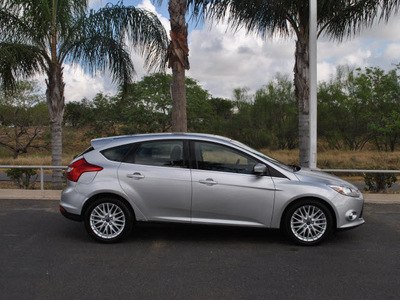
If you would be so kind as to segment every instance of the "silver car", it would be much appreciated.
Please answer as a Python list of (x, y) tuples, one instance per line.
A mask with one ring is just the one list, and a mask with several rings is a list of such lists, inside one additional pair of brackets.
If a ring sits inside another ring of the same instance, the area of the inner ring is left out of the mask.
[(201, 134), (178, 133), (123, 136), (95, 139), (91, 141), (91, 147), (74, 159), (68, 168), (67, 175), (68, 180), (67, 187), (63, 190), (60, 205), (61, 212), (65, 217), (75, 220), (83, 221), (88, 232), (95, 240), (102, 242), (115, 242), (121, 240), (130, 232), (136, 221), (150, 222), (155, 221), (201, 224), (232, 225), (271, 228), (281, 228), (291, 240), (302, 245), (316, 245), (328, 237), (334, 230), (353, 228), (364, 223), (363, 214), (363, 197), (357, 188), (342, 179), (317, 171), (303, 170), (295, 166), (289, 166), (231, 139), (218, 136)]

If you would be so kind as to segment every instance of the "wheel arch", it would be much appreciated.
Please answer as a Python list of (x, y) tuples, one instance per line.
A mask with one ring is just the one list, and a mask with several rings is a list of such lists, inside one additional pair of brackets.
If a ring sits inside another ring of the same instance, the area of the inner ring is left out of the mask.
[(333, 224), (335, 224), (334, 229), (333, 227), (334, 231), (337, 227), (337, 217), (336, 213), (331, 204), (327, 201), (321, 198), (312, 196), (308, 196), (306, 197), (301, 197), (294, 200), (287, 205), (284, 209), (282, 214), (281, 215), (279, 225), (280, 223), (280, 228), (283, 228), (283, 223), (285, 219), (287, 213), (290, 209), (292, 207), (296, 205), (300, 202), (308, 200), (312, 200), (317, 201), (326, 206), (326, 207), (330, 212), (333, 219)]
[(85, 214), (87, 209), (90, 205), (92, 203), (98, 199), (107, 197), (117, 199), (123, 202), (129, 209), (132, 214), (134, 222), (135, 220), (136, 222), (136, 217), (135, 212), (131, 204), (123, 197), (114, 193), (104, 192), (105, 193), (101, 193), (91, 196), (84, 204), (81, 213), (82, 218), (84, 218)]

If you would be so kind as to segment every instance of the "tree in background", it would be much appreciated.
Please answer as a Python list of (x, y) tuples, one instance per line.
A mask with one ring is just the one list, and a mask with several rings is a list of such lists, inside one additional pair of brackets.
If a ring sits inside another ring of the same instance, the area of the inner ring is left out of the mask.
[(256, 129), (264, 139), (262, 147), (268, 146), (282, 150), (287, 149), (292, 149), (296, 148), (298, 139), (297, 123), (298, 119), (298, 114), (293, 84), (288, 78), (288, 76), (284, 76), (277, 74), (276, 78), (270, 82), (263, 88), (256, 91), (254, 102), (254, 111), (253, 116), (256, 121)]
[(400, 136), (400, 78), (398, 74), (399, 66), (387, 72), (377, 67), (351, 70), (347, 67), (339, 67), (335, 78), (329, 82), (321, 83), (319, 87), (318, 100), (318, 127), (321, 138), (328, 142), (329, 148), (341, 149), (362, 150), (367, 143), (374, 145), (377, 150), (394, 151), (396, 145)]
[(121, 112), (124, 126), (121, 129), (123, 134), (128, 134), (154, 132), (165, 132), (171, 129), (171, 110), (172, 102), (171, 98), (170, 87), (172, 76), (160, 73), (156, 73), (149, 76), (145, 76), (139, 81), (128, 86), (128, 95), (121, 105)]
[(368, 130), (368, 121), (367, 116), (369, 108), (367, 99), (362, 99), (356, 96), (356, 75), (353, 70), (346, 66), (341, 66), (337, 68), (335, 77), (328, 82), (324, 82), (319, 85), (318, 100), (318, 130), (320, 138), (328, 143), (329, 148), (340, 150), (344, 149), (353, 150), (360, 150), (370, 141), (372, 137)]
[[(268, 1), (252, 0), (188, 0), (189, 4), (193, 5), (194, 14), (212, 19), (221, 20), (227, 19), (232, 28), (237, 29), (242, 26), (250, 32), (254, 32), (263, 37), (272, 36), (277, 33), (284, 37), (295, 36), (296, 40), (294, 75), (295, 92), (298, 99), (300, 166), (309, 167), (309, 45), (309, 0), (272, 0)], [(318, 35), (324, 34), (336, 40), (340, 41), (357, 33), (365, 26), (370, 26), (376, 21), (387, 21), (392, 12), (397, 12), (400, 2), (396, 0), (343, 0), (329, 1), (319, 0), (317, 9)]]
[(355, 80), (355, 96), (358, 102), (366, 102), (367, 109), (365, 118), (373, 143), (378, 151), (394, 151), (395, 146), (400, 136), (400, 78), (398, 74), (399, 66), (397, 68), (387, 72), (377, 67), (365, 68), (365, 70), (357, 69), (357, 76)]
[(172, 96), (172, 131), (177, 132), (187, 132), (186, 94), (185, 75), (185, 70), (189, 70), (190, 66), (188, 57), (189, 55), (189, 51), (187, 39), (187, 25), (185, 20), (186, 10), (186, 0), (169, 0), (169, 4), (168, 9), (170, 17), (171, 30), (170, 34), (171, 40), (168, 50), (168, 67), (172, 69), (171, 98)]
[(20, 81), (15, 83), (15, 91), (12, 95), (4, 92), (3, 88), (0, 92), (0, 146), (12, 152), (15, 160), (20, 154), (27, 153), (29, 149), (42, 149), (48, 146), (45, 141), (39, 139), (44, 135), (47, 130), (48, 122), (48, 115), (45, 100), (38, 87), (37, 82), (31, 81)]
[[(99, 93), (91, 100), (84, 99), (80, 102), (70, 103), (67, 104), (66, 125), (72, 126), (74, 124), (84, 127), (90, 137), (97, 136), (106, 136), (120, 134), (129, 134), (155, 132), (166, 132), (171, 130), (172, 126), (172, 102), (170, 88), (173, 76), (163, 73), (157, 73), (147, 76), (145, 76), (138, 82), (127, 85), (127, 92), (125, 96), (121, 93), (115, 96), (110, 96)], [(208, 92), (198, 85), (197, 81), (188, 77), (186, 79), (187, 101), (187, 113), (190, 117), (189, 128), (195, 131), (207, 131), (217, 113), (212, 111), (212, 102)]]
[[(109, 4), (98, 11), (88, 10), (88, 0), (39, 0), (35, 1), (21, 0), (3, 0), (0, 5), (0, 67), (1, 81), (6, 89), (11, 89), (15, 84), (16, 78), (33, 76), (39, 73), (45, 73), (47, 77), (46, 82), (47, 87), (46, 94), (52, 138), (52, 162), (54, 166), (61, 166), (62, 144), (62, 124), (65, 106), (64, 91), (63, 67), (64, 63), (75, 63), (80, 64), (90, 73), (108, 68), (111, 72), (114, 81), (125, 84), (129, 83), (134, 73), (134, 68), (126, 42), (130, 42), (137, 51), (145, 57), (145, 64), (150, 68), (163, 68), (165, 64), (165, 51), (168, 41), (164, 28), (156, 16), (144, 10), (123, 6), (122, 2), (115, 5)], [(62, 177), (61, 170), (54, 170), (53, 175), (53, 188), (62, 188)]]

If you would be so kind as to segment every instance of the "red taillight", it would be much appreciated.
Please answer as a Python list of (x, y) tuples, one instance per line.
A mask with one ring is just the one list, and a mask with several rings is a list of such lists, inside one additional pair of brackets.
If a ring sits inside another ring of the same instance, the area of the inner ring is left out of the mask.
[(84, 158), (81, 159), (73, 163), (68, 166), (68, 169), (66, 174), (68, 179), (71, 181), (77, 182), (82, 174), (86, 172), (95, 172), (100, 171), (104, 168), (99, 166), (88, 163)]

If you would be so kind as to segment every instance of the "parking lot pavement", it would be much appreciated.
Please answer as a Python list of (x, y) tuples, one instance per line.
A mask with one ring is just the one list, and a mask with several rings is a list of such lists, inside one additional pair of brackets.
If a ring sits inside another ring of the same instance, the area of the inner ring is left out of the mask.
[(308, 299), (312, 298), (333, 299), (397, 299), (400, 292), (400, 204), (366, 204), (364, 215), (367, 223), (356, 229), (339, 233), (318, 247), (302, 247), (291, 244), (278, 231), (229, 227), (146, 224), (138, 224), (134, 231), (123, 243), (108, 245), (96, 243), (89, 238), (84, 229), (83, 224), (66, 220), (58, 213), (58, 201), (30, 200), (0, 200), (0, 287), (2, 299), (104, 299), (108, 298), (123, 299)]

